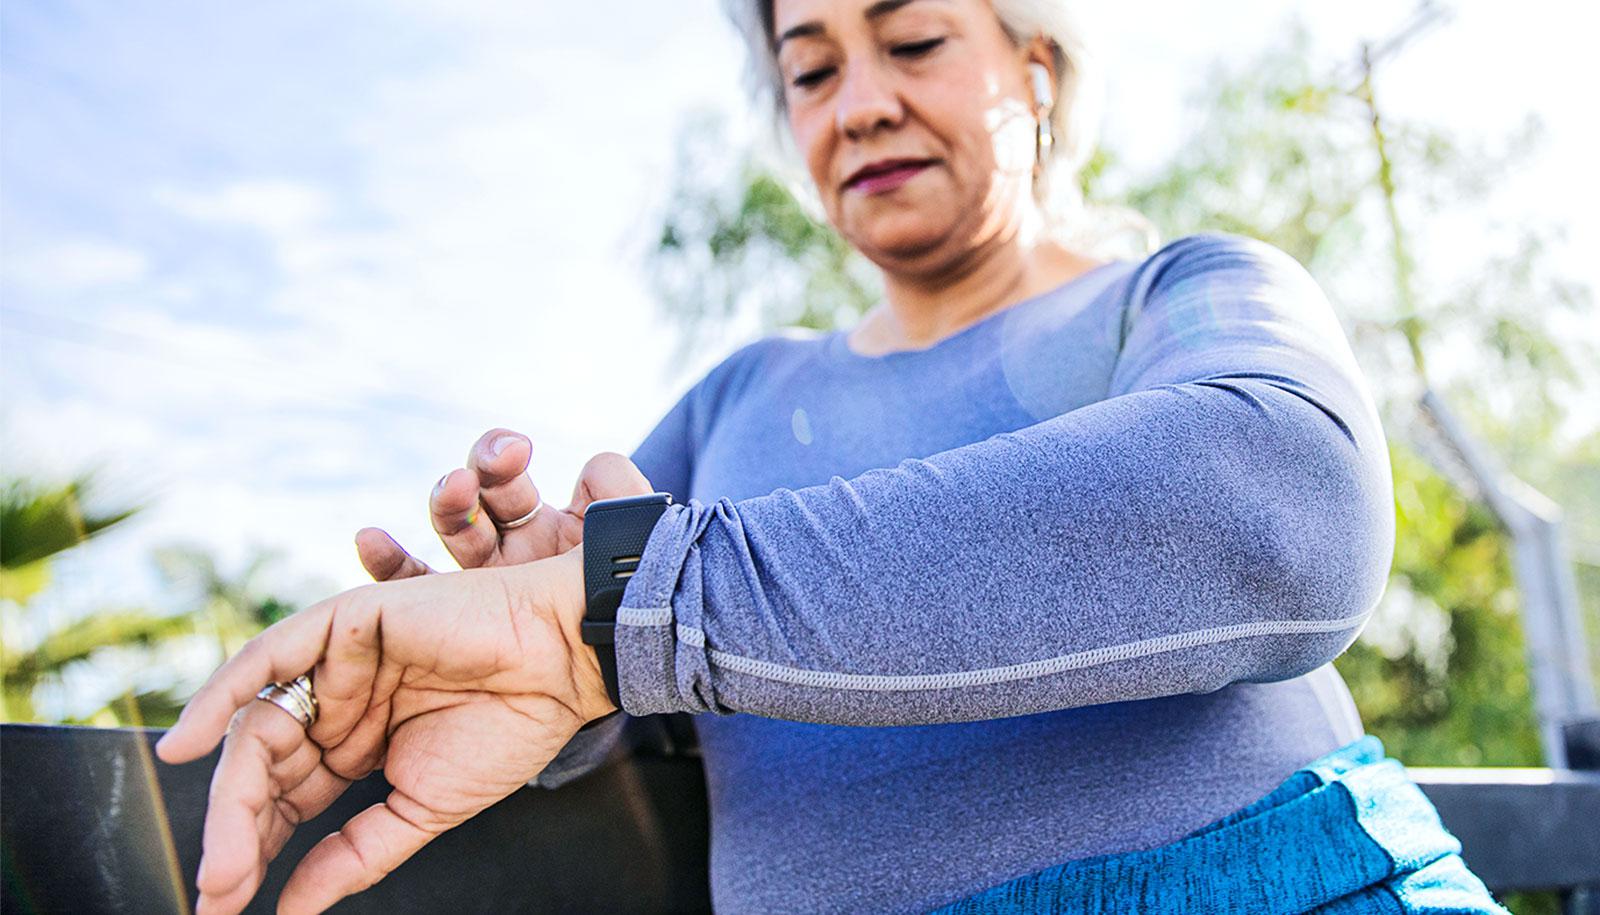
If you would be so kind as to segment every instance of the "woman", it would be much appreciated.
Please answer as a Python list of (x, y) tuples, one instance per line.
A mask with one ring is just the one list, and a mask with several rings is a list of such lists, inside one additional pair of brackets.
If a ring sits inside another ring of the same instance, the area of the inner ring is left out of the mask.
[[(694, 711), (713, 806), (712, 899), (724, 911), (1006, 911), (1415, 911), (1430, 906), (1498, 912), (1419, 793), (1368, 738), (1330, 661), (1355, 638), (1383, 588), (1393, 543), (1392, 493), (1382, 428), (1329, 305), (1300, 265), (1264, 243), (1220, 234), (1179, 239), (1144, 260), (1097, 261), (1056, 241), (1049, 211), (1092, 145), (1085, 90), (1091, 62), (1055, 4), (977, 0), (782, 0), (756, 6), (754, 51), (831, 225), (883, 271), (885, 300), (848, 333), (768, 337), (733, 354), (686, 394), (631, 457), (597, 457), (566, 512), (547, 512), (524, 475), (529, 442), (499, 430), (479, 442), (471, 471), (446, 475), (431, 499), (436, 528), (468, 571), (434, 576), (379, 531), (362, 532), (362, 559), (382, 582), (321, 603), (265, 632), (215, 674), (159, 748), (166, 761), (193, 759), (213, 747), (237, 711), (214, 782), (199, 883), (208, 911), (242, 908), (294, 824), (324, 808), (350, 780), (381, 766), (396, 792), (315, 847), (285, 887), (282, 911), (315, 911), (379, 879), (425, 843), (534, 778), (554, 786), (591, 768), (635, 715)], [(654, 490), (674, 494), (628, 587), (616, 635), (624, 715), (613, 715), (593, 651), (582, 643), (581, 514), (592, 499)], [(311, 671), (321, 712), (308, 726), (253, 698), (263, 685)]]

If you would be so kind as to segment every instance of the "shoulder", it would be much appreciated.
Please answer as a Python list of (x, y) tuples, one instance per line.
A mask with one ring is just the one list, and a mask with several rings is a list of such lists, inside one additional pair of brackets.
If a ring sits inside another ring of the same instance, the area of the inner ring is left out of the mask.
[(1265, 241), (1240, 234), (1221, 232), (1204, 232), (1181, 237), (1165, 244), (1142, 263), (1135, 279), (1134, 299), (1141, 299), (1203, 280), (1209, 286), (1238, 284), (1242, 289), (1270, 285), (1320, 298), (1320, 291), (1306, 268), (1287, 252)]
[(707, 373), (703, 382), (709, 385), (723, 387), (747, 383), (751, 378), (798, 359), (808, 358), (827, 337), (824, 332), (802, 328), (783, 328), (737, 348)]
[(827, 336), (824, 332), (800, 328), (784, 328), (740, 346), (709, 370), (689, 391), (704, 414), (715, 415), (730, 402), (740, 397), (756, 383), (792, 369), (813, 356)]
[(1143, 262), (1125, 303), (1122, 326), (1123, 359), (1134, 365), (1183, 353), (1198, 360), (1203, 353), (1228, 353), (1259, 360), (1269, 353), (1297, 353), (1326, 362), (1332, 360), (1354, 373), (1354, 356), (1334, 306), (1307, 269), (1286, 251), (1265, 241), (1231, 233), (1201, 233), (1173, 240)]

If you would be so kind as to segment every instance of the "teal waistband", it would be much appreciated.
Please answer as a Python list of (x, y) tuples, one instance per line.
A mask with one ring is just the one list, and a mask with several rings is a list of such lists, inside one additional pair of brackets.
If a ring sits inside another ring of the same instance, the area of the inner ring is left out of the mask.
[(1002, 913), (1250, 913), (1429, 913), (1433, 912), (1506, 913), (1459, 858), (1460, 844), (1443, 826), (1433, 806), (1397, 760), (1386, 758), (1380, 740), (1368, 735), (1305, 766), (1264, 798), (1173, 843), (1147, 850), (1075, 860), (1029, 874), (938, 910), (939, 915), (998, 915)]

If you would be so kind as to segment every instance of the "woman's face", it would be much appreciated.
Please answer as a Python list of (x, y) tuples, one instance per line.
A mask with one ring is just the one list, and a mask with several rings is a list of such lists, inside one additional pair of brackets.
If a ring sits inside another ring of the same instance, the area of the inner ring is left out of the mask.
[[(1026, 50), (1010, 43), (988, 0), (774, 0), (774, 23), (789, 124), (832, 225), (852, 244), (883, 268), (937, 268), (1014, 223), (1031, 200), (1036, 128), (1026, 70), (1030, 48), (1043, 63), (1042, 41)], [(862, 176), (861, 169), (898, 163), (903, 166)]]

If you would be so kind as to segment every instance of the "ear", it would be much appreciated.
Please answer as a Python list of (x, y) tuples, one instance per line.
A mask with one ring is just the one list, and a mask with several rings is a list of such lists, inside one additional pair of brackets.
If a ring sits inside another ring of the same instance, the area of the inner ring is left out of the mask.
[[(1036, 111), (1054, 104), (1053, 96), (1058, 77), (1054, 44), (1040, 34), (1034, 37), (1022, 50), (1022, 60), (1024, 68), (1024, 83), (1033, 90), (1033, 106)], [(1041, 88), (1039, 79), (1034, 75), (1038, 67), (1043, 67), (1046, 77)], [(1040, 88), (1046, 89), (1041, 98)]]

